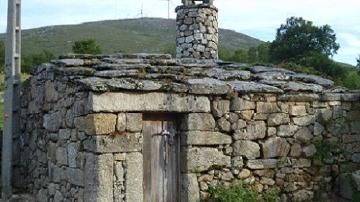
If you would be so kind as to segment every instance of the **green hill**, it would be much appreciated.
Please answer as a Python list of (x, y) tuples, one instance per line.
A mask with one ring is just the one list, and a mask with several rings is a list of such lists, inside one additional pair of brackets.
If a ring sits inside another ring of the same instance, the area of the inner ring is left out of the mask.
[[(101, 48), (105, 54), (116, 52), (162, 52), (174, 49), (175, 45), (175, 20), (171, 19), (151, 18), (141, 18), (137, 19), (112, 20), (95, 22), (90, 22), (77, 25), (70, 25), (50, 26), (33, 29), (23, 30), (22, 34), (23, 46), (23, 56), (40, 52), (45, 49), (50, 51), (57, 55), (63, 54), (71, 52), (71, 48), (74, 41), (86, 39), (94, 39), (100, 44)], [(220, 29), (220, 46), (225, 49), (231, 51), (241, 48), (247, 48), (253, 46), (259, 45), (262, 41), (234, 31), (224, 29)], [(4, 34), (0, 34), (0, 39), (4, 41)]]

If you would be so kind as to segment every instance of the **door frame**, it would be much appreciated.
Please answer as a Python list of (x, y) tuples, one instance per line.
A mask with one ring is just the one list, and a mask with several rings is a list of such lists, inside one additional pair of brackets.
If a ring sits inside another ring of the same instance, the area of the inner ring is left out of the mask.
[[(181, 179), (181, 153), (180, 155), (181, 149), (180, 124), (180, 120), (182, 120), (183, 116), (183, 114), (179, 113), (144, 113), (143, 116), (143, 122), (149, 121), (160, 122), (169, 121), (167, 122), (172, 122), (175, 124), (176, 128), (177, 144), (177, 172), (176, 177), (177, 182), (176, 183), (178, 188), (177, 193), (178, 201), (180, 201)], [(151, 144), (151, 140), (150, 142), (146, 142), (145, 139), (145, 134), (143, 134), (143, 149), (142, 151), (145, 158), (143, 159), (144, 179), (143, 184), (144, 196), (144, 200), (146, 195), (145, 185), (146, 181), (145, 178), (145, 174), (150, 165), (150, 171), (151, 169), (151, 158), (147, 158), (145, 152), (149, 152), (144, 150), (145, 144)]]

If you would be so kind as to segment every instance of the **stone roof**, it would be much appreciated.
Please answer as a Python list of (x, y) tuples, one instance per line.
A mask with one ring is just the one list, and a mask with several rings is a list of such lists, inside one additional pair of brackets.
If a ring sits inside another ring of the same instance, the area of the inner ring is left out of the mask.
[(246, 65), (214, 60), (176, 59), (166, 54), (115, 54), (106, 56), (82, 55), (69, 55), (60, 57), (58, 60), (54, 60), (50, 63), (39, 66), (32, 74), (38, 74), (44, 71), (54, 71), (70, 81), (80, 85), (81, 89), (95, 92), (138, 91), (157, 91), (209, 95), (224, 95), (236, 92), (243, 94), (248, 93), (273, 93), (278, 94), (285, 99), (297, 101), (296, 99), (303, 101), (323, 99), (328, 100), (340, 100), (353, 101), (360, 100), (360, 93), (342, 88), (334, 87), (334, 82), (317, 76), (299, 73), (279, 68), (260, 66), (254, 66), (250, 67)]

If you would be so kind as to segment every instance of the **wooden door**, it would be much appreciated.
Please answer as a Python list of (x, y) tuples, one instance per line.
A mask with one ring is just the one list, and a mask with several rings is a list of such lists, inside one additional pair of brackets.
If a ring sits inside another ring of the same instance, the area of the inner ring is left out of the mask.
[(175, 202), (180, 200), (178, 198), (179, 194), (179, 171), (180, 173), (179, 163), (180, 143), (176, 128), (176, 120), (170, 117), (161, 117), (154, 115), (155, 116), (144, 117), (143, 130), (144, 140), (143, 144), (144, 168), (144, 202)]

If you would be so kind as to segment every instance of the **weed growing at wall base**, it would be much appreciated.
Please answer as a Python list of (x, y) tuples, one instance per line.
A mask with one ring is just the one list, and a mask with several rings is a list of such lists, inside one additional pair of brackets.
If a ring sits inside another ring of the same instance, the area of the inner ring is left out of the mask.
[(222, 186), (210, 187), (209, 191), (210, 195), (209, 199), (205, 200), (205, 202), (274, 202), (278, 201), (279, 197), (279, 190), (272, 188), (269, 189), (260, 194), (260, 193), (257, 192), (250, 186), (240, 183), (240, 184), (228, 187)]

